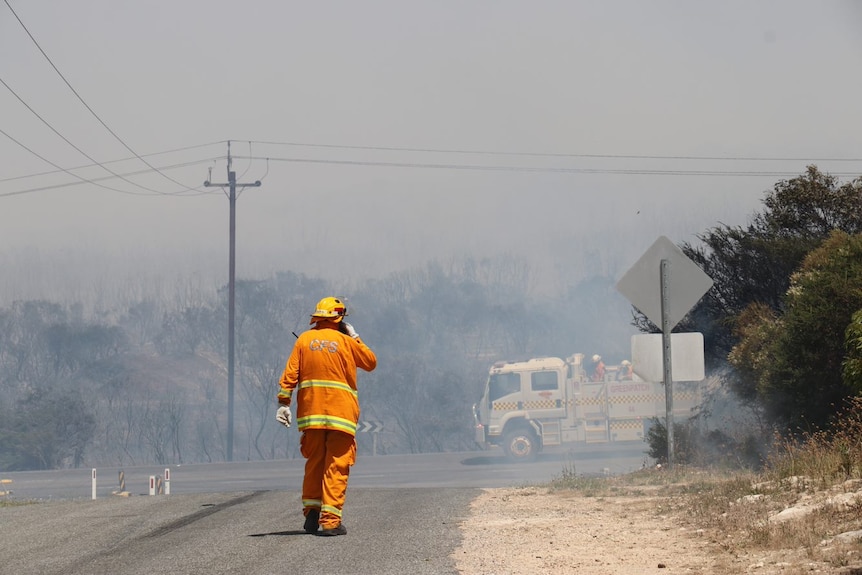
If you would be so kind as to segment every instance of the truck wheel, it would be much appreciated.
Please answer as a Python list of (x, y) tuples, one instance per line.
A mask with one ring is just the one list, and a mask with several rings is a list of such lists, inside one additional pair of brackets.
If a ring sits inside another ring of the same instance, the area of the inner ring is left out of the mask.
[(513, 461), (527, 461), (535, 459), (538, 454), (539, 449), (538, 440), (534, 432), (528, 429), (521, 428), (508, 431), (504, 437), (503, 448), (508, 458)]

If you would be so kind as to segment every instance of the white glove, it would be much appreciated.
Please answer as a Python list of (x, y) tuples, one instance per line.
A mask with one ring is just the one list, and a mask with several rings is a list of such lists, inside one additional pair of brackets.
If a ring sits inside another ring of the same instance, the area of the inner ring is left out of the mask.
[(342, 320), (343, 332), (352, 338), (356, 340), (359, 336), (358, 334), (351, 324), (347, 323)]
[(292, 418), (290, 408), (282, 404), (277, 411), (276, 419), (280, 423), (289, 428), (291, 426)]

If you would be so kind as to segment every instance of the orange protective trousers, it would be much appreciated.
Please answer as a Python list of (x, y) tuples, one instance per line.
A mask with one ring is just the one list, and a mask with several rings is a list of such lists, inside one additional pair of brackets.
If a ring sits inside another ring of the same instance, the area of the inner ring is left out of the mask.
[(319, 525), (324, 529), (331, 529), (340, 526), (350, 468), (355, 463), (356, 453), (355, 436), (337, 430), (320, 429), (305, 429), (300, 440), (300, 451), (306, 461), (302, 492), (302, 497), (305, 515), (311, 509), (320, 507)]

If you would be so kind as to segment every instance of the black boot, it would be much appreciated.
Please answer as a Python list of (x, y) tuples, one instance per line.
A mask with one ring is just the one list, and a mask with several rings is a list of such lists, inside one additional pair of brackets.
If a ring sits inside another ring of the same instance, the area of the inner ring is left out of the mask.
[(343, 523), (337, 526), (337, 527), (329, 529), (324, 529), (319, 532), (318, 535), (323, 536), (331, 536), (346, 535), (347, 531)]
[(318, 523), (319, 521), (320, 510), (315, 508), (311, 508), (305, 516), (304, 529), (307, 533), (313, 534), (317, 532), (319, 527)]

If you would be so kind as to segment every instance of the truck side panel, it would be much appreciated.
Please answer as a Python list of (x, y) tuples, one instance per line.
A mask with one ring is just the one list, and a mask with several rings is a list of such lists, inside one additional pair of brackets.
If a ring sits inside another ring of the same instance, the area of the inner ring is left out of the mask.
[(607, 442), (609, 433), (607, 415), (607, 387), (605, 382), (582, 382), (580, 386), (581, 392), (576, 401), (576, 415), (582, 424), (584, 429), (583, 438), (586, 443)]

